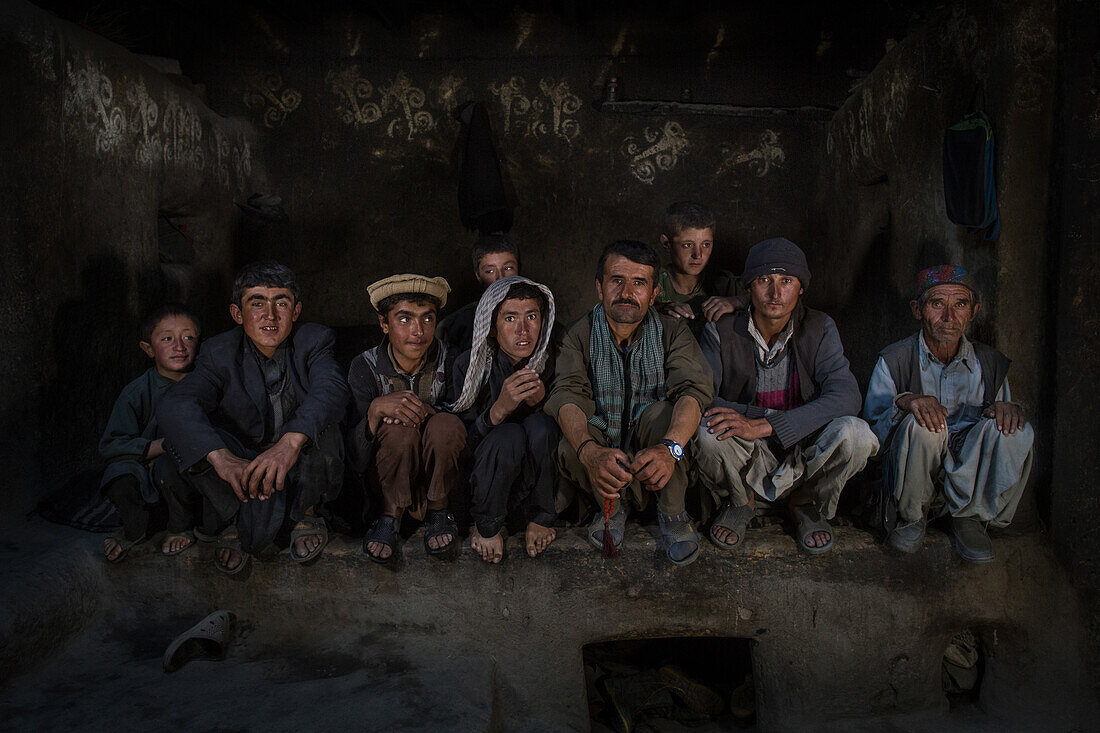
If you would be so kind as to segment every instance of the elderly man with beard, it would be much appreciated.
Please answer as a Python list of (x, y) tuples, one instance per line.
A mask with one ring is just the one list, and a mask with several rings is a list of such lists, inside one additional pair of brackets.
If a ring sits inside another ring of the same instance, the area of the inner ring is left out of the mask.
[(888, 543), (902, 552), (916, 552), (925, 535), (928, 518), (949, 515), (954, 549), (965, 561), (987, 563), (996, 557), (985, 526), (1004, 527), (1011, 522), (1030, 472), (1034, 434), (1018, 405), (1012, 403), (1007, 374), (1010, 360), (998, 350), (966, 338), (966, 330), (982, 308), (974, 281), (963, 267), (947, 265), (921, 270), (910, 308), (922, 329), (881, 351), (869, 385), (863, 413), (882, 443), (885, 505), (888, 509), (885, 524), (890, 525)]
[[(616, 241), (603, 250), (596, 271), (596, 291), (600, 302), (566, 332), (557, 362), (556, 378), (544, 410), (556, 419), (564, 435), (558, 449), (558, 462), (564, 484), (582, 488), (602, 507), (613, 504), (609, 526), (612, 544), (621, 546), (629, 508), (643, 509), (654, 494), (663, 541), (669, 561), (684, 566), (698, 557), (699, 539), (683, 501), (688, 483), (688, 460), (683, 449), (694, 434), (704, 406), (711, 404), (712, 384), (702, 353), (684, 320), (659, 315), (654, 309), (660, 260), (651, 247), (636, 241)], [(599, 511), (588, 531), (589, 541), (603, 548), (605, 519)]]

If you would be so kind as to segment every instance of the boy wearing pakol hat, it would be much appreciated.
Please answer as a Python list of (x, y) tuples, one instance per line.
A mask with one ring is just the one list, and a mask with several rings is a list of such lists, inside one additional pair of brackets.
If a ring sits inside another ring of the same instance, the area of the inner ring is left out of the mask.
[(368, 530), (362, 547), (369, 558), (383, 564), (394, 558), (401, 517), (406, 513), (425, 523), (425, 550), (432, 556), (452, 556), (458, 528), (447, 501), (461, 479), (461, 460), (466, 442), (466, 428), (456, 415), (441, 411), (454, 398), (449, 392), (454, 355), (435, 335), (439, 310), (445, 305), (450, 288), (444, 277), (429, 278), (415, 273), (387, 277), (368, 286), (367, 291), (385, 336), (382, 342), (353, 359), (347, 379), (354, 398), (355, 413), (348, 441), (353, 467), (364, 476), (368, 489), (382, 500), (382, 512)]
[(883, 521), (889, 545), (904, 552), (916, 552), (924, 537), (928, 518), (949, 515), (954, 551), (972, 564), (993, 561), (994, 553), (985, 525), (1003, 527), (1011, 522), (1030, 472), (1034, 432), (1019, 406), (1012, 403), (1007, 376), (1010, 360), (996, 349), (967, 339), (966, 329), (980, 311), (978, 291), (970, 274), (962, 267), (945, 264), (920, 271), (910, 309), (922, 328), (916, 333), (882, 350), (868, 386), (864, 414), (883, 445)]
[(486, 562), (499, 563), (503, 557), (504, 541), (502, 532), (511, 507), (524, 507), (526, 517), (525, 544), (529, 557), (539, 555), (554, 539), (556, 469), (553, 455), (561, 435), (555, 420), (541, 410), (554, 372), (551, 331), (555, 310), (553, 295), (547, 287), (517, 275), (492, 282), (479, 301), (474, 322), (473, 348), (459, 356), (454, 369), (454, 391), (458, 396), (453, 408), (467, 426), (467, 446), (474, 458), (470, 479), (474, 524), (470, 545)]
[(751, 308), (718, 319), (718, 339), (704, 339), (702, 349), (713, 371), (716, 399), (705, 413), (696, 437), (696, 458), (701, 480), (722, 508), (710, 528), (710, 537), (718, 548), (731, 551), (741, 543), (757, 503), (784, 501), (796, 525), (799, 547), (814, 555), (833, 547), (833, 535), (827, 520), (834, 516), (839, 496), (849, 478), (862, 469), (879, 444), (866, 423), (857, 417), (861, 398), (833, 319), (802, 304), (801, 297), (812, 278), (803, 251), (785, 238), (773, 238), (752, 246), (741, 279), (750, 292)]

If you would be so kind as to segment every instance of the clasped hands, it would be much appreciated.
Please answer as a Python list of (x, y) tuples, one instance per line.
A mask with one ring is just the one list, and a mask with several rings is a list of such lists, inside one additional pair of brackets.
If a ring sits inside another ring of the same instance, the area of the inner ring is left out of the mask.
[(288, 432), (282, 436), (277, 443), (250, 461), (235, 455), (225, 448), (214, 450), (207, 455), (207, 460), (220, 478), (227, 482), (241, 502), (247, 502), (249, 498), (265, 500), (275, 492), (283, 490), (286, 476), (296, 463), (308, 437), (302, 433)]
[(664, 444), (638, 451), (633, 460), (621, 450), (602, 446), (592, 440), (582, 446), (578, 457), (588, 473), (589, 479), (597, 494), (604, 499), (618, 499), (621, 491), (633, 480), (638, 480), (647, 491), (659, 491), (665, 487), (675, 468), (676, 461)]

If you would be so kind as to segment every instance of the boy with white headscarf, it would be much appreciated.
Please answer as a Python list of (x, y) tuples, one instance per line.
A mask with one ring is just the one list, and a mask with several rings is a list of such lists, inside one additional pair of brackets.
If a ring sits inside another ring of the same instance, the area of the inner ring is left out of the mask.
[(514, 276), (499, 279), (489, 286), (477, 305), (471, 350), (459, 356), (454, 369), (454, 393), (460, 395), (451, 410), (460, 415), (467, 428), (467, 447), (474, 459), (470, 478), (474, 527), (471, 533), (471, 545), (486, 562), (501, 562), (504, 544), (502, 532), (510, 507), (524, 503), (528, 520), (526, 528), (526, 550), (532, 558), (541, 552), (555, 539), (554, 491), (557, 477), (553, 455), (561, 434), (555, 421), (541, 411), (553, 370), (551, 347), (551, 325), (554, 321), (554, 298), (549, 288), (522, 277)]

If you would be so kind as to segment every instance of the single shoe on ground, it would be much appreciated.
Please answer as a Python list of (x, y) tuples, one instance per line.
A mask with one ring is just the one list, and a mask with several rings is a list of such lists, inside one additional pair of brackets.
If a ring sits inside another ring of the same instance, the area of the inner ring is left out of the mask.
[(905, 523), (899, 523), (890, 533), (887, 540), (891, 547), (906, 553), (912, 553), (918, 550), (926, 534), (927, 520), (923, 517), (917, 521)]
[(679, 566), (686, 565), (697, 559), (700, 551), (700, 538), (694, 527), (690, 516), (686, 511), (675, 515), (666, 515), (659, 511), (658, 518), (667, 557), (674, 564)]
[(226, 652), (233, 635), (236, 619), (232, 612), (225, 610), (217, 610), (175, 639), (166, 650), (163, 660), (163, 668), (166, 673), (175, 672), (190, 660), (199, 659), (219, 661), (225, 658)]
[(984, 524), (979, 519), (972, 517), (960, 518), (952, 516), (951, 521), (952, 542), (954, 549), (958, 555), (968, 562), (978, 564), (991, 562), (996, 557)]

